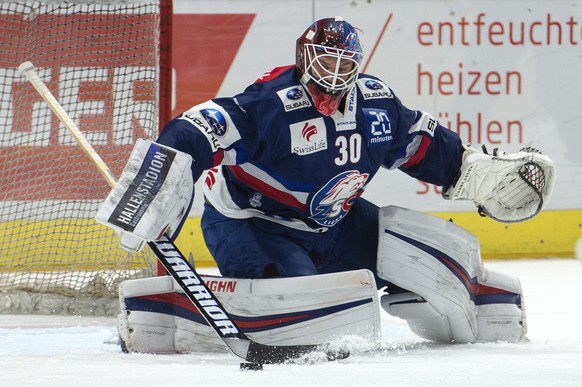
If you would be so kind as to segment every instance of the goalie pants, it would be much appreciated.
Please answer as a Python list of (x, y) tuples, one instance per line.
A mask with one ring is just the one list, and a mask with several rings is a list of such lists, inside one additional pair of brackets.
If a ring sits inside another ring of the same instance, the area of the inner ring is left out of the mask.
[(205, 241), (222, 275), (235, 278), (262, 278), (304, 276), (361, 269), (367, 269), (374, 273), (378, 289), (389, 284), (376, 276), (378, 241), (378, 206), (360, 198), (352, 207), (349, 213), (337, 225), (322, 233), (315, 233), (293, 229), (270, 221), (258, 218), (236, 219), (226, 217), (206, 203), (201, 223)]

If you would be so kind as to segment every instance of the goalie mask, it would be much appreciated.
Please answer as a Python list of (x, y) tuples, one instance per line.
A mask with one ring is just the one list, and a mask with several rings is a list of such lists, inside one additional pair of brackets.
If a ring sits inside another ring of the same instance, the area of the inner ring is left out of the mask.
[(336, 17), (319, 20), (310, 26), (296, 42), (296, 62), (299, 78), (308, 91), (317, 110), (323, 115), (330, 116), (336, 112), (343, 98), (355, 83), (359, 72), (359, 68), (363, 55), (357, 32), (355, 28), (341, 18)]

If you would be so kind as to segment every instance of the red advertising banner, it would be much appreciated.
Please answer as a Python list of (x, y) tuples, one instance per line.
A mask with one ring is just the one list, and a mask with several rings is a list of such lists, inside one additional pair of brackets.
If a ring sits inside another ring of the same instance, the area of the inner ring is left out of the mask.
[[(156, 29), (141, 26), (151, 26), (157, 15), (118, 15), (94, 13), (84, 15), (42, 15), (28, 21), (9, 15), (0, 15), (0, 24), (10, 31), (10, 39), (0, 41), (0, 75), (13, 81), (4, 86), (2, 103), (8, 108), (0, 116), (0, 163), (5, 171), (0, 176), (0, 200), (101, 200), (108, 194), (109, 188), (95, 169), (31, 86), (15, 70), (22, 61), (30, 59), (49, 88), (114, 173), (119, 175), (137, 137), (155, 137), (159, 127), (138, 110), (143, 107), (150, 116), (156, 116), (156, 81), (150, 76), (157, 63)], [(173, 41), (173, 57), (175, 97), (173, 117), (194, 105), (215, 97), (255, 15), (225, 14), (174, 14)]]
[(0, 163), (3, 167), (0, 184), (0, 200), (98, 199), (104, 197), (109, 189), (89, 161), (74, 143), (31, 85), (26, 82), (16, 69), (24, 60), (32, 61), (48, 87), (73, 118), (79, 127), (91, 141), (101, 156), (115, 172), (120, 172), (131, 149), (134, 137), (148, 130), (138, 117), (124, 117), (124, 106), (128, 112), (146, 102), (150, 103), (151, 115), (155, 116), (156, 81), (145, 69), (155, 69), (158, 63), (156, 37), (159, 16), (154, 14), (111, 14), (96, 12), (72, 14), (43, 14), (32, 17), (8, 14), (0, 15), (0, 22), (5, 38), (0, 41), (0, 73), (4, 78), (2, 94), (3, 111), (1, 115), (0, 148)]
[(176, 99), (173, 109), (173, 117), (195, 105), (215, 97), (226, 76), (235, 57), (256, 15), (252, 14), (174, 14), (173, 48), (173, 66), (175, 71)]

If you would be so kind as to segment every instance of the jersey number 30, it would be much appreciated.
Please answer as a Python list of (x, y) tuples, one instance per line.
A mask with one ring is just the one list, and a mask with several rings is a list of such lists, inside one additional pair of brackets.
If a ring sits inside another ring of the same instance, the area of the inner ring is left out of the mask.
[(349, 162), (352, 163), (356, 163), (360, 160), (361, 156), (362, 146), (362, 136), (358, 133), (354, 133), (348, 137), (344, 136), (340, 136), (336, 138), (335, 144), (339, 151), (339, 155), (335, 159), (335, 164), (339, 166), (343, 166)]

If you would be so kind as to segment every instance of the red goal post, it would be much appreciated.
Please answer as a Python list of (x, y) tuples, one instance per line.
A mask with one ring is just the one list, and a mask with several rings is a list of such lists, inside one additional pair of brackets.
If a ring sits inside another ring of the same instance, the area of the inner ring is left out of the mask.
[(33, 88), (18, 72), (18, 66), (26, 60), (34, 63), (40, 76), (112, 171), (119, 175), (137, 138), (156, 138), (161, 125), (171, 118), (171, 54), (172, 0), (108, 1), (91, 0), (55, 1), (30, 1), (0, 2), (0, 312), (43, 313), (115, 314), (117, 310), (117, 286), (123, 279), (156, 275), (156, 257), (148, 249), (132, 255), (120, 249), (113, 231), (95, 223), (93, 218), (99, 204), (108, 193), (109, 187)]

